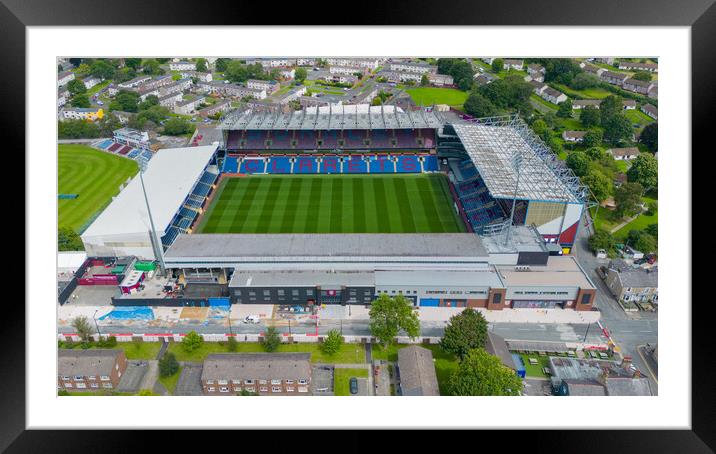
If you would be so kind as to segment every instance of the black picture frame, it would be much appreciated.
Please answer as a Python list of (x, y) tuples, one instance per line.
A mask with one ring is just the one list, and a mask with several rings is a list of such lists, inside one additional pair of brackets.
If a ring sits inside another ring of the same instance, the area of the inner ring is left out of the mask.
[[(426, 1), (392, 1), (371, 6), (357, 2), (351, 12), (336, 8), (333, 17), (321, 17), (320, 8), (300, 14), (299, 4), (269, 8), (262, 2), (209, 2), (128, 0), (111, 4), (95, 0), (0, 0), (1, 61), (7, 65), (0, 75), (3, 91), (2, 128), (14, 151), (24, 149), (25, 113), (25, 76), (25, 28), (29, 26), (136, 25), (271, 25), (294, 24), (298, 21), (351, 25), (459, 25), (682, 26), (691, 27), (692, 92), (700, 95), (692, 97), (693, 140), (707, 144), (712, 135), (713, 113), (716, 34), (716, 7), (711, 0), (683, 2), (664, 0), (602, 0), (598, 1), (556, 0), (537, 2), (507, 0), (430, 2)], [(506, 440), (532, 439), (529, 448), (554, 452), (712, 452), (716, 442), (714, 434), (716, 400), (710, 371), (709, 328), (712, 301), (696, 301), (692, 306), (692, 429), (663, 431), (640, 430), (591, 432), (558, 430), (537, 434), (521, 431)], [(5, 309), (3, 323), (4, 350), (2, 356), (0, 448), (9, 452), (113, 452), (144, 451), (152, 445), (153, 433), (145, 437), (114, 431), (25, 431), (25, 312), (19, 304)], [(490, 439), (504, 443), (506, 435), (499, 432), (481, 432), (481, 444)], [(159, 435), (166, 450), (173, 444), (188, 447), (182, 438)], [(425, 437), (399, 435), (401, 444), (409, 437), (427, 448)], [(23, 155), (14, 155), (23, 168)], [(345, 435), (335, 432), (336, 438), (346, 440)], [(444, 435), (440, 435), (442, 447), (446, 444)]]

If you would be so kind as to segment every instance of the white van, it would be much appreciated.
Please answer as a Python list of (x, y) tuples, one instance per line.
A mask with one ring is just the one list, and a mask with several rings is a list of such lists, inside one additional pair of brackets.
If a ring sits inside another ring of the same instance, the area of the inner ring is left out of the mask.
[(257, 315), (247, 315), (243, 321), (245, 323), (252, 324), (256, 324), (260, 323), (260, 317)]

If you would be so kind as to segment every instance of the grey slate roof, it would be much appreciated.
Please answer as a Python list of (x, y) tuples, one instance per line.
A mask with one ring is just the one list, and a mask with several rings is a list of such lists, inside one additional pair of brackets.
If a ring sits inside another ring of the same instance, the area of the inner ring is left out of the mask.
[(639, 378), (623, 378), (619, 377), (613, 378), (610, 377), (606, 379), (606, 391), (609, 396), (651, 396), (652, 394), (648, 378), (643, 377)]
[(500, 336), (488, 331), (488, 337), (485, 346), (485, 350), (492, 355), (498, 357), (501, 361), (503, 365), (513, 370), (517, 370), (511, 354), (504, 339)]
[(487, 252), (478, 236), (470, 233), (451, 233), (449, 234), (200, 234), (180, 235), (164, 255), (168, 259), (191, 257), (219, 258), (238, 257), (358, 257), (406, 256), (413, 257), (488, 257)]
[(113, 369), (117, 358), (122, 352), (122, 350), (110, 349), (60, 349), (58, 352), (58, 375), (67, 376), (81, 375), (84, 376), (109, 376)]
[(311, 374), (310, 365), (310, 353), (227, 353), (223, 354), (209, 354), (204, 362), (201, 380), (217, 380), (224, 379), (228, 380), (263, 379), (269, 380), (276, 379), (309, 379)]
[(572, 396), (605, 396), (606, 394), (604, 386), (595, 380), (568, 380), (564, 380), (567, 386), (569, 395)]
[(422, 347), (416, 346), (410, 346), (398, 350), (398, 362), (400, 381), (400, 388), (404, 396), (436, 396), (440, 395), (436, 374), (431, 351)]

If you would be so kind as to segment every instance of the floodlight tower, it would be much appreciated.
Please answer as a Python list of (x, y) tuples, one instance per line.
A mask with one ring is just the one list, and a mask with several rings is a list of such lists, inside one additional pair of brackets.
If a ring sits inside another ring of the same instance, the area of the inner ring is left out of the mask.
[(152, 243), (155, 250), (155, 254), (159, 260), (160, 270), (162, 275), (166, 277), (166, 269), (163, 256), (163, 251), (161, 241), (158, 240), (148, 199), (143, 178), (143, 174), (145, 169), (145, 165), (142, 165), (140, 169), (140, 179), (144, 197), (150, 222), (151, 229)]
[(514, 191), (509, 223), (508, 226), (507, 232), (505, 236), (505, 247), (509, 242), (513, 226), (514, 215), (520, 179), (520, 174), (521, 166), (523, 158), (520, 149), (516, 147), (514, 150), (513, 155), (511, 159), (511, 164), (516, 173), (516, 181)]

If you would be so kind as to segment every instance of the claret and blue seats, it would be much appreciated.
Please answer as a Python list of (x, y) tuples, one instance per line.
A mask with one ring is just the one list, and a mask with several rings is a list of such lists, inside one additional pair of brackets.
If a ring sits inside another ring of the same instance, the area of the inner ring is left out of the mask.
[(359, 156), (351, 156), (348, 158), (344, 158), (343, 169), (343, 173), (368, 173), (368, 166), (366, 162), (363, 157)]
[(372, 130), (371, 133), (371, 148), (392, 148), (392, 143), (391, 145), (389, 133), (387, 130)]
[(395, 164), (392, 160), (390, 156), (379, 155), (377, 156), (369, 156), (370, 163), (369, 165), (370, 173), (395, 173)]
[(318, 173), (318, 164), (315, 157), (299, 157), (295, 159), (293, 174), (311, 174)]
[(275, 149), (291, 149), (291, 136), (289, 131), (275, 130), (277, 131), (271, 131), (271, 135), (270, 140), (271, 140), (271, 144), (270, 148)]
[(242, 131), (229, 131), (227, 137), (227, 141), (226, 145), (227, 149), (231, 150), (235, 150), (240, 148), (240, 144), (242, 135)]
[(224, 160), (222, 168), (222, 172), (225, 173), (238, 173), (238, 158), (235, 157), (227, 156)]
[(292, 163), (290, 157), (282, 156), (274, 156), (269, 159), (267, 173), (286, 174), (291, 173)]
[(341, 161), (340, 157), (336, 156), (325, 156), (321, 159), (320, 166), (320, 173), (325, 174), (330, 174), (341, 173)]
[(416, 132), (412, 130), (406, 129), (399, 129), (395, 131), (396, 145), (399, 148), (412, 148), (417, 145)]
[(458, 164), (458, 169), (461, 175), (463, 180), (469, 180), (478, 176), (478, 172), (476, 168), (471, 160), (467, 159)]
[(365, 131), (348, 130), (344, 132), (345, 148), (364, 148), (366, 147), (365, 143), (366, 135)]
[(427, 155), (429, 156), (424, 156), (423, 163), (423, 170), (427, 172), (430, 171), (437, 171), (439, 170), (438, 161), (437, 157), (433, 155)]
[(316, 139), (317, 141), (316, 131), (310, 130), (302, 130), (296, 132), (296, 149), (316, 149)]
[(418, 156), (409, 155), (407, 156), (397, 156), (396, 169), (397, 173), (419, 173), (421, 170), (421, 168)]
[(321, 136), (322, 144), (320, 148), (325, 149), (333, 149), (338, 148), (339, 132), (334, 130), (330, 130), (328, 131), (321, 131)]
[(262, 158), (244, 158), (240, 165), (239, 173), (251, 174), (258, 173), (266, 173), (266, 161)]

